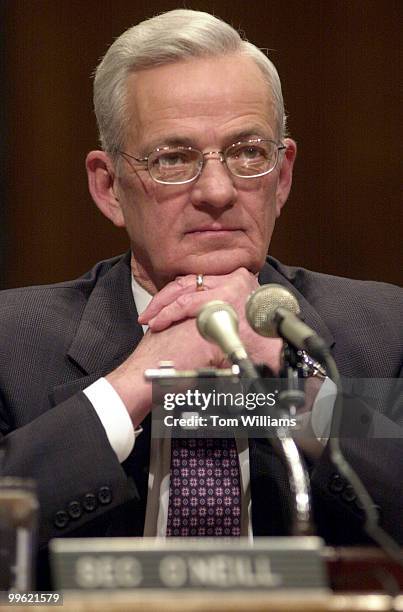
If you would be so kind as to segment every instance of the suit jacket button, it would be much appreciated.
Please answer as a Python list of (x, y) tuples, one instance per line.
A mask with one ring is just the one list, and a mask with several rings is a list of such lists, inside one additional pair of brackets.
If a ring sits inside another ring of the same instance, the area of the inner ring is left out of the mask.
[(353, 488), (349, 483), (342, 492), (341, 496), (343, 500), (349, 503), (354, 501), (357, 497), (355, 492)]
[(112, 500), (112, 494), (111, 490), (109, 486), (102, 486), (98, 491), (98, 498), (99, 502), (103, 505), (105, 505), (109, 504)]
[(58, 528), (62, 529), (63, 528), (69, 523), (69, 519), (68, 514), (64, 511), (58, 511), (54, 516), (54, 525)]
[(97, 500), (95, 495), (91, 493), (88, 493), (84, 496), (82, 504), (84, 508), (87, 512), (91, 512), (95, 510), (97, 506)]
[(82, 514), (82, 510), (81, 505), (78, 501), (74, 501), (70, 502), (67, 508), (68, 513), (71, 518), (74, 519), (78, 519), (80, 518)]
[(343, 478), (338, 474), (333, 474), (330, 481), (329, 486), (329, 490), (334, 493), (338, 493), (342, 492), (345, 487), (345, 482)]

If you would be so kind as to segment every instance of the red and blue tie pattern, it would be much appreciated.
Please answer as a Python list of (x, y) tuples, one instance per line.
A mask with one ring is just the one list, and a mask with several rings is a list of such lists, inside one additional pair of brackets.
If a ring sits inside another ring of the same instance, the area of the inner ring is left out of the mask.
[(198, 537), (241, 536), (241, 491), (238, 453), (234, 439), (173, 438), (171, 444), (171, 469), (168, 514), (166, 535), (178, 537)]

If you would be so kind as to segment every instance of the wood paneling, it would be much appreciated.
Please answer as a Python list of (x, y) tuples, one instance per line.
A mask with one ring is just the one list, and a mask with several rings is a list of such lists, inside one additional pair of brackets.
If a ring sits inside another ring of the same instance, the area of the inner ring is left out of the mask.
[[(286, 263), (297, 264), (328, 273), (400, 283), (402, 279), (400, 177), (400, 106), (398, 98), (401, 2), (364, 0), (259, 1), (247, 3), (243, 0), (187, 1), (186, 7), (211, 11), (244, 30), (250, 40), (262, 47), (268, 47), (282, 79), (291, 133), (300, 147), (291, 197), (275, 232), (270, 252)], [(51, 282), (77, 276), (98, 260), (127, 250), (127, 238), (101, 217), (87, 192), (84, 158), (87, 151), (97, 146), (90, 76), (101, 54), (123, 30), (147, 16), (177, 7), (182, 2), (160, 1), (102, 0), (10, 0), (6, 6), (5, 24), (7, 128), (6, 133), (5, 237), (7, 250), (4, 286)]]

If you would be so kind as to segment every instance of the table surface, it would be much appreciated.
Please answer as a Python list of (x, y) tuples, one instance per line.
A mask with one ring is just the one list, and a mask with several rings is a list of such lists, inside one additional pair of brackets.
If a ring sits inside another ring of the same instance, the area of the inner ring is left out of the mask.
[[(393, 598), (387, 595), (373, 594), (314, 593), (310, 594), (300, 592), (268, 594), (262, 593), (221, 593), (202, 591), (189, 593), (179, 592), (148, 592), (142, 591), (108, 592), (69, 592), (64, 594), (62, 612), (145, 612), (214, 612), (329, 612), (339, 611), (364, 612), (403, 611), (403, 594)], [(32, 606), (22, 605), (16, 606), (0, 604), (0, 612), (10, 611), (13, 607), (20, 611), (47, 610), (47, 612), (53, 608), (55, 612), (61, 607), (40, 605)]]

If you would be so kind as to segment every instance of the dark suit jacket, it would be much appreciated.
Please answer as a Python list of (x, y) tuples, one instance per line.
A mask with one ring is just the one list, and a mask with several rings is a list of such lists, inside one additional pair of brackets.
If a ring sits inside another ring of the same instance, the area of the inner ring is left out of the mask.
[[(128, 357), (142, 337), (131, 290), (130, 258), (128, 254), (98, 264), (84, 276), (76, 280), (53, 285), (3, 291), (0, 295), (0, 429), (4, 438), (3, 474), (32, 477), (37, 480), (41, 508), (40, 541), (43, 546), (53, 536), (142, 535), (146, 504), (149, 455), (149, 418), (144, 422), (144, 433), (137, 439), (135, 449), (123, 465), (119, 463), (93, 407), (81, 391), (99, 377), (109, 372)], [(385, 284), (344, 279), (284, 266), (270, 257), (260, 276), (260, 283), (277, 282), (293, 291), (299, 302), (304, 320), (330, 345), (341, 374), (348, 377), (398, 377), (401, 373), (403, 346), (401, 330), (402, 294), (401, 289)], [(381, 510), (383, 525), (402, 541), (401, 506), (400, 440), (350, 440), (345, 443), (346, 452)], [(320, 462), (311, 469), (315, 516), (319, 533), (329, 542), (341, 544), (366, 541), (361, 528), (362, 518), (354, 494), (332, 465), (325, 450)], [(288, 493), (286, 481), (278, 460), (264, 440), (250, 440), (250, 465), (254, 534), (259, 535), (284, 533), (284, 517), (281, 511)]]

